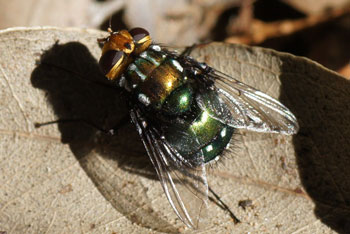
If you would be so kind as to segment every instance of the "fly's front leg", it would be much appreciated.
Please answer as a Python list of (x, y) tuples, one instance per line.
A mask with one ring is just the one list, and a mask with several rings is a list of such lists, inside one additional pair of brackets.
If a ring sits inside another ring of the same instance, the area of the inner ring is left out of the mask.
[(120, 128), (130, 123), (131, 123), (131, 119), (129, 114), (128, 114), (124, 116), (115, 126), (108, 130), (107, 129), (108, 133), (108, 134), (113, 135), (111, 136), (116, 135), (117, 135), (118, 132)]
[(117, 134), (119, 129), (129, 123), (130, 123), (130, 115), (125, 115), (115, 126), (109, 129), (105, 129), (88, 120), (79, 118), (75, 119), (60, 119), (52, 121), (41, 123), (36, 123), (34, 124), (35, 128), (38, 128), (44, 126), (53, 124), (57, 124), (74, 123), (74, 122), (79, 123), (83, 123), (93, 128), (97, 129), (97, 130), (106, 134), (112, 135), (112, 136)]
[(109, 131), (105, 129), (104, 129), (92, 122), (88, 120), (79, 118), (75, 119), (71, 118), (73, 119), (59, 119), (57, 120), (40, 123), (37, 123), (39, 122), (34, 123), (35, 128), (39, 128), (43, 126), (54, 124), (58, 124), (73, 123), (83, 123), (100, 131), (105, 133), (109, 133)]

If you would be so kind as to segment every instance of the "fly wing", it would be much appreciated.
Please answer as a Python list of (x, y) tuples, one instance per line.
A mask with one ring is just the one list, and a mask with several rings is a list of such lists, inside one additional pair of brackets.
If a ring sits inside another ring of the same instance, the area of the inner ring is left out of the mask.
[(189, 163), (185, 163), (181, 160), (181, 156), (166, 141), (158, 132), (156, 129), (149, 125), (141, 115), (140, 111), (136, 110), (132, 110), (130, 113), (132, 120), (136, 127), (159, 178), (165, 193), (172, 207), (180, 219), (188, 226), (192, 228), (197, 228), (200, 226), (200, 222), (205, 213), (208, 197), (208, 186), (206, 178), (206, 174), (203, 157), (203, 163), (196, 162), (198, 166), (193, 168)]
[[(299, 127), (296, 119), (289, 109), (278, 101), (264, 93), (241, 82), (227, 75), (213, 69), (208, 75), (211, 80), (214, 80), (217, 90), (221, 99), (228, 107), (232, 116), (230, 119), (221, 119), (227, 124), (235, 128), (243, 128), (253, 131), (271, 133), (280, 133), (290, 135), (297, 133)], [(201, 100), (197, 100), (201, 108), (208, 108), (213, 109), (217, 108), (209, 103), (205, 103)], [(220, 110), (215, 110), (216, 113), (225, 113), (224, 107)]]
[[(298, 123), (292, 112), (286, 107), (278, 101), (264, 93), (252, 87), (247, 85), (228, 75), (214, 69), (203, 63), (200, 63), (191, 57), (184, 55), (179, 55), (173, 51), (172, 56), (177, 59), (186, 71), (192, 74), (194, 81), (217, 91), (222, 103), (218, 105), (211, 103), (209, 99), (204, 98), (200, 95), (197, 95), (197, 102), (201, 109), (208, 112), (210, 117), (218, 120), (234, 128), (245, 129), (258, 132), (273, 133), (281, 133), (287, 135), (297, 134), (299, 127)], [(186, 54), (190, 53), (191, 48), (188, 49)]]

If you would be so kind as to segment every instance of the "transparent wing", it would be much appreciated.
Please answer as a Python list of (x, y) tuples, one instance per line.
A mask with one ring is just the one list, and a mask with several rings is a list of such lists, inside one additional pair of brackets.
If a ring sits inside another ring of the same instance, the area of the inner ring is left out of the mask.
[[(214, 79), (215, 85), (220, 96), (223, 101), (229, 108), (232, 118), (223, 120), (229, 125), (235, 128), (242, 128), (259, 132), (267, 132), (280, 133), (290, 135), (297, 133), (299, 127), (296, 119), (289, 109), (278, 101), (264, 93), (241, 82), (229, 76), (218, 71), (214, 70), (208, 74)], [(204, 102), (200, 102), (202, 107), (214, 108), (207, 102), (203, 107)]]
[[(215, 88), (220, 98), (220, 105), (211, 102), (199, 95), (197, 97), (197, 102), (201, 109), (206, 110), (212, 118), (216, 119), (232, 127), (236, 128), (247, 129), (252, 131), (270, 133), (280, 133), (290, 135), (297, 133), (299, 127), (296, 118), (290, 110), (278, 101), (264, 93), (237, 80), (225, 74), (199, 63), (190, 58), (191, 62), (186, 64), (188, 66), (191, 64), (202, 71), (195, 73), (196, 79), (200, 79), (200, 82), (208, 83), (210, 85), (215, 84)], [(230, 119), (226, 117), (230, 115)]]
[[(264, 93), (239, 81), (232, 77), (195, 60), (187, 55), (191, 53), (192, 47), (188, 47), (184, 55), (180, 55), (176, 53), (171, 53), (180, 63), (186, 71), (192, 73), (196, 82), (200, 82), (211, 89), (213, 82), (222, 102), (220, 105), (216, 105), (207, 100), (200, 95), (197, 96), (197, 102), (202, 109), (207, 112), (211, 117), (220, 121), (234, 128), (248, 129), (252, 131), (270, 133), (280, 133), (288, 135), (296, 134), (299, 129), (298, 123), (292, 112), (286, 107), (278, 101)], [(161, 47), (167, 49), (166, 45)], [(232, 116), (229, 118), (226, 116)]]
[(147, 125), (147, 122), (142, 117), (140, 111), (136, 110), (131, 110), (130, 114), (132, 120), (135, 125), (150, 158), (155, 168), (165, 193), (172, 207), (180, 219), (188, 226), (192, 228), (198, 228), (202, 222), (201, 218), (204, 218), (208, 199), (208, 187), (204, 162), (193, 168), (190, 163), (185, 163), (181, 160), (181, 156), (165, 140), (152, 126)]

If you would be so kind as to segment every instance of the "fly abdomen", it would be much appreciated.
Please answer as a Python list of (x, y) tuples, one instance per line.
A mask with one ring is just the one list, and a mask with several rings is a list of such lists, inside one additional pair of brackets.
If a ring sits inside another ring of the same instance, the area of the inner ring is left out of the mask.
[(213, 160), (222, 153), (223, 150), (227, 147), (234, 132), (234, 128), (231, 127), (211, 117), (208, 112), (204, 110), (191, 125), (189, 129), (197, 140), (199, 148), (194, 149), (195, 154), (203, 155), (205, 164)]
[[(204, 163), (208, 163), (216, 159), (227, 147), (231, 139), (235, 129), (215, 119), (209, 115), (207, 111), (200, 110), (193, 121), (189, 123), (187, 122), (183, 123), (179, 121), (177, 123), (176, 121), (169, 123), (167, 127), (163, 129), (164, 131), (165, 138), (170, 145), (186, 160), (190, 160), (194, 158), (203, 159)], [(203, 163), (203, 161), (198, 160), (198, 164)]]
[[(162, 112), (173, 113), (170, 117), (164, 116), (162, 120), (166, 122), (167, 126), (163, 131), (165, 138), (177, 151), (181, 155), (186, 159), (199, 158), (198, 163), (203, 162), (199, 160), (203, 157), (205, 163), (208, 163), (218, 157), (228, 145), (235, 129), (226, 124), (222, 121), (218, 120), (219, 118), (214, 110), (220, 108), (216, 105), (221, 105), (216, 92), (209, 89), (205, 92), (200, 94), (200, 97), (204, 103), (211, 103), (212, 106), (207, 108), (200, 108), (196, 100), (192, 97), (196, 95), (189, 83), (181, 86), (170, 95), (163, 105)], [(181, 103), (181, 99), (187, 100), (187, 96), (191, 102), (188, 109), (182, 113), (181, 110), (185, 110), (180, 104), (172, 105), (172, 108), (166, 109), (169, 105), (170, 102)], [(174, 118), (174, 116), (181, 116), (181, 118)], [(189, 95), (189, 90), (191, 90)]]

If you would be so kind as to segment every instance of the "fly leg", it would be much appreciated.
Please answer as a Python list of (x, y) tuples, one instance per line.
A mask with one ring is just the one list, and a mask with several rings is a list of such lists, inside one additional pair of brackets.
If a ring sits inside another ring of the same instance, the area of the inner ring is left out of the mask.
[[(224, 202), (216, 192), (208, 185), (208, 188), (209, 192), (214, 196), (212, 197), (208, 196), (209, 200), (215, 204), (223, 210), (229, 213), (230, 216), (235, 224), (237, 224), (241, 222), (231, 210), (228, 205)], [(203, 145), (197, 152), (203, 149), (208, 145)]]
[(190, 55), (193, 50), (197, 45), (198, 44), (194, 44), (190, 46), (187, 46), (184, 51), (179, 55), (181, 56), (190, 56)]
[(101, 128), (94, 123), (90, 121), (83, 119), (57, 119), (59, 120), (50, 121), (42, 123), (34, 123), (35, 128), (39, 128), (43, 126), (54, 124), (68, 123), (81, 122), (98, 130), (102, 132), (108, 133), (108, 130)]
[[(64, 71), (70, 74), (72, 74), (78, 79), (83, 82), (97, 85), (101, 87), (102, 87), (115, 90), (124, 91), (123, 89), (122, 89), (118, 86), (110, 84), (106, 82), (96, 81), (98, 80), (90, 80), (85, 78), (89, 76), (87, 75), (83, 75), (74, 71), (58, 65), (51, 63), (38, 61), (37, 64), (39, 64), (43, 66), (53, 67), (60, 70)], [(102, 73), (101, 74), (102, 76)]]
[(81, 122), (87, 125), (88, 126), (92, 127), (103, 133), (107, 134), (112, 135), (112, 136), (117, 134), (119, 129), (129, 123), (130, 123), (130, 117), (129, 115), (125, 115), (115, 126), (109, 129), (105, 129), (88, 120), (84, 119), (76, 118), (78, 119), (60, 119), (52, 121), (50, 121), (42, 123), (36, 123), (34, 124), (36, 128), (37, 128), (48, 125), (55, 124), (68, 123)]
[(187, 47), (186, 48), (177, 58), (177, 59), (184, 68), (184, 69), (187, 73), (188, 74), (193, 76), (194, 77), (200, 77), (199, 81), (204, 84), (205, 87), (211, 87), (215, 84), (211, 78), (211, 74), (215, 73), (214, 72), (214, 69), (209, 66), (204, 62), (199, 62), (190, 56), (192, 52), (197, 46), (195, 43), (194, 45)]
[(127, 115), (126, 115), (112, 128), (108, 130), (108, 134), (112, 135), (116, 135), (117, 134), (119, 129), (128, 124), (131, 123), (131, 119), (129, 114)]
[(206, 74), (207, 74), (213, 71), (213, 69), (203, 62), (199, 62), (192, 58), (191, 55), (192, 51), (197, 47), (197, 44), (194, 44), (191, 46), (186, 47), (184, 51), (179, 55), (180, 61), (181, 61), (185, 64), (192, 66), (194, 68), (196, 68), (201, 71), (201, 73)]
[(222, 201), (218, 194), (215, 193), (210, 186), (208, 186), (209, 192), (211, 192), (213, 196), (214, 196), (216, 200), (212, 199), (214, 198), (209, 197), (209, 199), (217, 205), (224, 210), (228, 212), (233, 220), (234, 223), (237, 224), (241, 222), (230, 209), (227, 204)]

